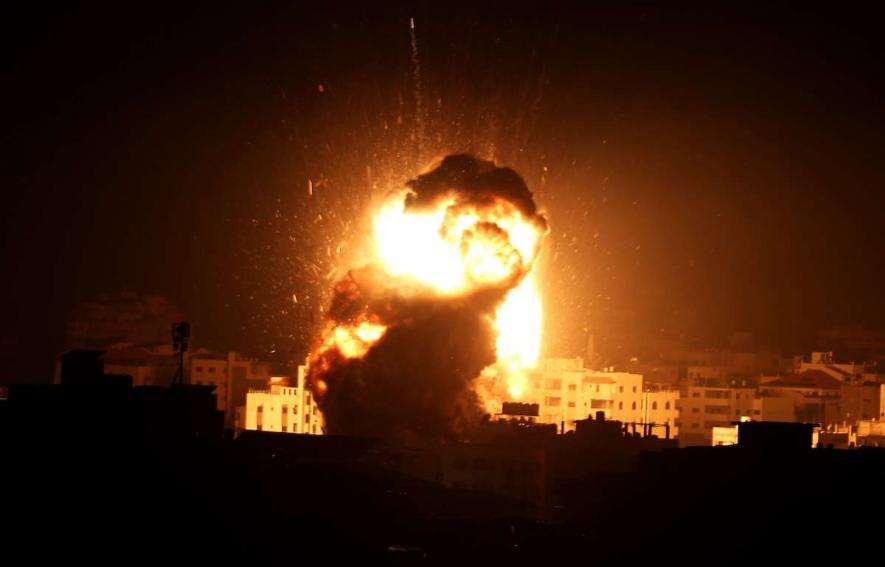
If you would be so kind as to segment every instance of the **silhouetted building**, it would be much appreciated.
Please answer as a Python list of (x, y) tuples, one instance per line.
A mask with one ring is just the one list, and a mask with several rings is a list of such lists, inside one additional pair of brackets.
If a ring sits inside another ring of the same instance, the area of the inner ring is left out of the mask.
[(116, 346), (150, 346), (169, 343), (171, 323), (185, 319), (183, 314), (164, 297), (156, 295), (144, 295), (130, 292), (100, 294), (89, 301), (79, 304), (74, 310), (68, 322), (64, 348), (95, 348), (106, 349)]
[(738, 423), (738, 446), (744, 449), (779, 451), (804, 450), (811, 449), (814, 428), (814, 424), (802, 423), (793, 423), (758, 421), (747, 421)]

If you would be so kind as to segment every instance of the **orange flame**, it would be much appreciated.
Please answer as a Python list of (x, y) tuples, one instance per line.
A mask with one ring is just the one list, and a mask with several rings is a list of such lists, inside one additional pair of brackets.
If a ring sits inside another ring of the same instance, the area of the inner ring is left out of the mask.
[[(457, 297), (489, 286), (510, 290), (496, 312), (494, 324), (498, 332), (496, 345), (498, 361), (483, 374), (504, 380), (504, 392), (496, 392), (495, 397), (521, 398), (527, 387), (527, 371), (537, 363), (541, 343), (542, 301), (532, 272), (546, 229), (528, 219), (511, 203), (500, 199), (482, 206), (460, 203), (455, 193), (438, 199), (432, 208), (409, 209), (403, 194), (394, 195), (382, 205), (374, 218), (374, 259), (394, 281), (424, 289), (429, 293), (445, 297)], [(344, 358), (361, 358), (386, 332), (384, 325), (369, 320), (351, 324), (334, 326), (326, 330), (321, 350), (337, 349)]]

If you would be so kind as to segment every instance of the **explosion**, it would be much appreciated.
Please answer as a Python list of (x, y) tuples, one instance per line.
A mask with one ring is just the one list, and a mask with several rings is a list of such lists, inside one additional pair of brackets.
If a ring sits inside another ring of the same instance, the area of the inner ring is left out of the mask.
[(526, 372), (537, 360), (540, 344), (541, 304), (532, 274), (547, 228), (546, 218), (539, 213), (528, 188), (516, 172), (467, 155), (446, 156), (436, 168), (406, 183), (406, 189), (387, 200), (374, 218), (373, 261), (359, 269), (352, 270), (336, 285), (319, 344), (309, 360), (308, 380), (321, 408), (329, 433), (391, 437), (411, 435), (427, 438), (464, 439), (494, 401), (506, 397), (519, 398), (526, 388)]

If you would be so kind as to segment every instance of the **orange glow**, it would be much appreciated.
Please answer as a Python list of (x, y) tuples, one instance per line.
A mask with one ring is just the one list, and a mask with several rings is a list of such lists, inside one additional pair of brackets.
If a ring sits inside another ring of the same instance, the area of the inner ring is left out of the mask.
[(503, 284), (529, 269), (537, 254), (543, 232), (524, 219), (514, 207), (504, 201), (480, 210), (473, 207), (458, 206), (454, 197), (442, 199), (432, 211), (406, 211), (403, 196), (397, 195), (385, 204), (374, 220), (374, 233), (377, 255), (391, 275), (406, 277), (433, 288), (436, 292), (447, 295), (463, 294), (483, 285)]
[(346, 358), (361, 358), (375, 342), (381, 338), (386, 330), (384, 326), (365, 321), (355, 326), (337, 326), (329, 333), (324, 344), (326, 348), (336, 348)]
[[(430, 207), (407, 208), (404, 193), (394, 195), (382, 205), (373, 220), (373, 261), (389, 275), (392, 284), (418, 288), (421, 292), (447, 297), (458, 297), (487, 288), (511, 289), (496, 311), (494, 324), (498, 334), (496, 342), (498, 361), (483, 373), (504, 387), (484, 388), (484, 395), (496, 401), (502, 398), (520, 399), (527, 390), (527, 371), (537, 363), (541, 343), (542, 305), (533, 270), (546, 229), (530, 221), (511, 203), (501, 200), (480, 205), (460, 202), (456, 193), (442, 196)], [(324, 334), (322, 350), (336, 349), (346, 359), (363, 357), (387, 330), (380, 322), (364, 321), (330, 327)]]
[(496, 327), (499, 332), (497, 342), (498, 364), (503, 370), (506, 376), (508, 393), (512, 399), (518, 400), (522, 398), (528, 387), (527, 370), (535, 367), (540, 354), (542, 323), (542, 303), (534, 279), (534, 270), (514, 289), (509, 294), (497, 311)]

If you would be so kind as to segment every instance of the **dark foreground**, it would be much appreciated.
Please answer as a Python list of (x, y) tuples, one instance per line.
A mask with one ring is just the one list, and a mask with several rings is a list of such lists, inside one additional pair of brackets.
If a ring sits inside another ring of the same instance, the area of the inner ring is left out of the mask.
[[(507, 450), (541, 455), (541, 495), (526, 491), (523, 498), (443, 485), (450, 447), (400, 447), (367, 439), (248, 433), (235, 440), (223, 437), (212, 408), (198, 391), (147, 389), (135, 393), (64, 392), (58, 387), (20, 390), (0, 404), (4, 533), (3, 556), (34, 565), (56, 560), (71, 564), (117, 564), (143, 561), (271, 565), (359, 560), (361, 564), (560, 564), (613, 565), (636, 564), (833, 564), (866, 558), (876, 549), (885, 519), (885, 450), (777, 449), (720, 448), (639, 450), (626, 439), (623, 446), (553, 440), (507, 440)], [(461, 471), (469, 479), (474, 467), (495, 467), (475, 456), (498, 451), (502, 442), (471, 446)]]

